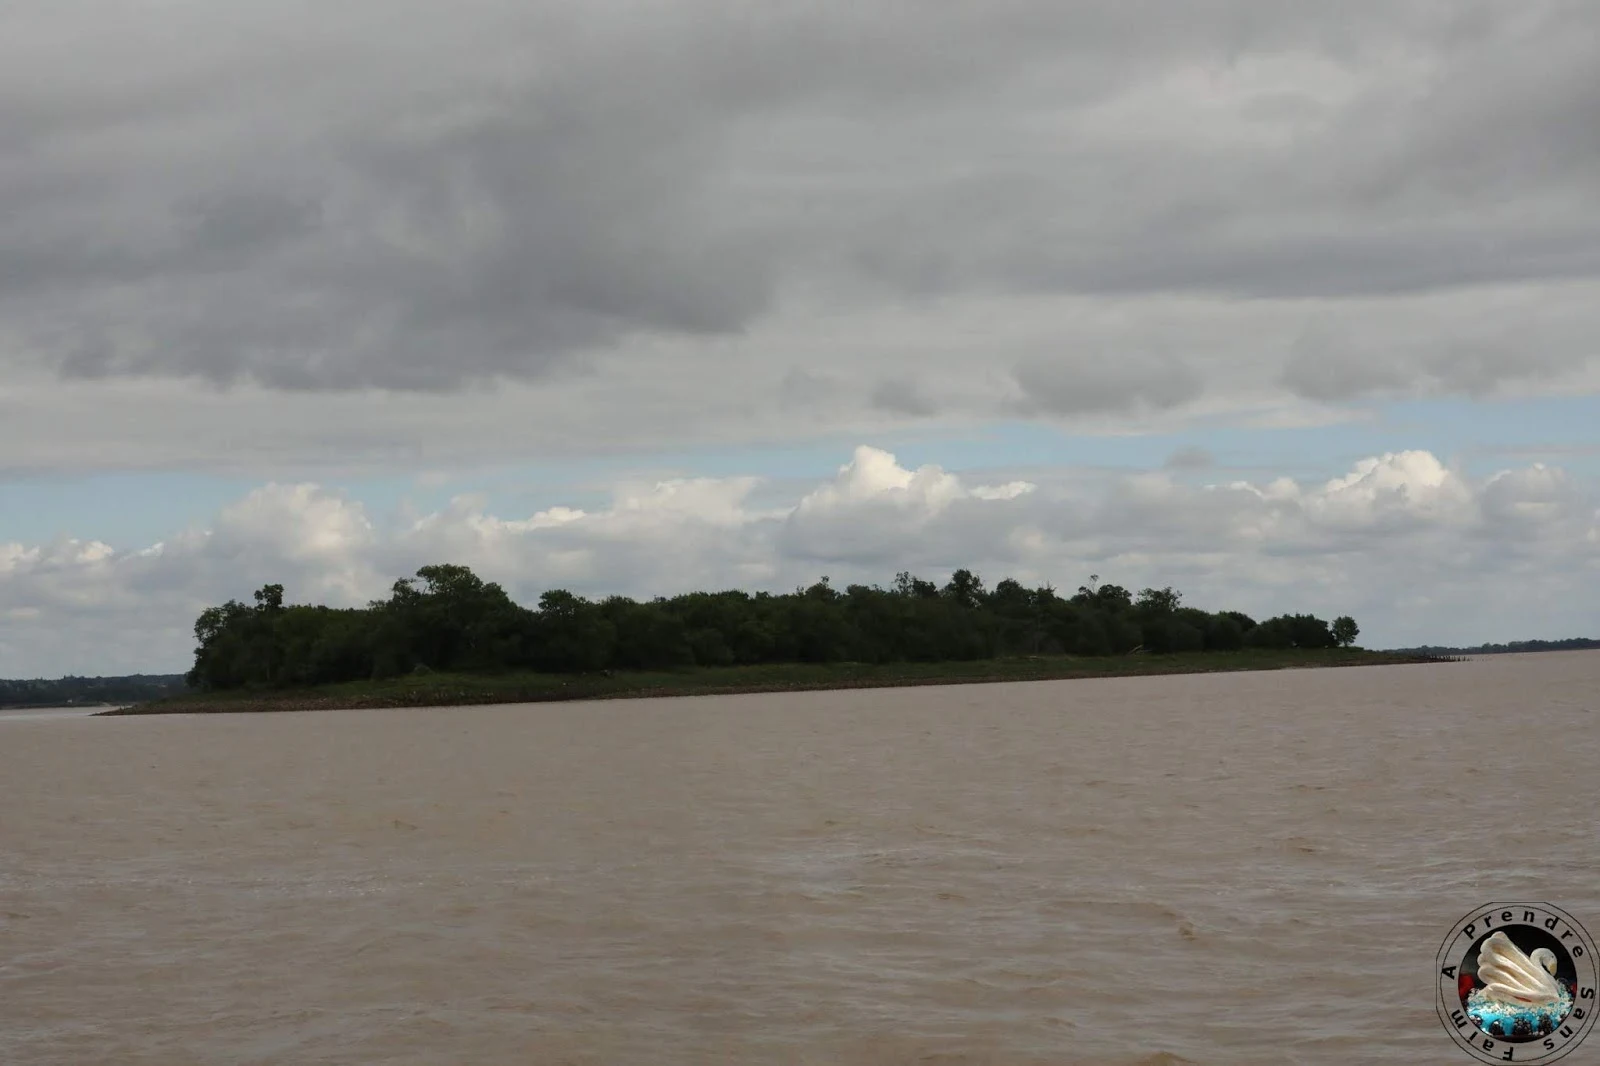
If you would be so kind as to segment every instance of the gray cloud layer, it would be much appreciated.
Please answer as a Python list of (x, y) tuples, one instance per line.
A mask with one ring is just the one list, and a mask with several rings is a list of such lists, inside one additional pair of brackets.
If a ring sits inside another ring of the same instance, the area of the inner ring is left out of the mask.
[[(441, 391), (500, 376), (544, 381), (598, 374), (612, 350), (634, 379), (673, 370), (652, 361), (652, 343), (709, 345), (708, 380), (746, 382), (756, 361), (777, 381), (850, 342), (824, 332), (774, 335), (772, 323), (798, 308), (852, 322), (890, 307), (969, 307), (959, 343), (924, 335), (843, 355), (838, 385), (880, 413), (917, 418), (961, 405), (937, 389), (939, 361), (1001, 365), (986, 411), (1063, 417), (1178, 407), (1250, 381), (1321, 402), (1387, 390), (1488, 392), (1510, 380), (1556, 381), (1591, 361), (1600, 267), (1600, 16), (1587, 1), (1112, 4), (1007, 0), (983, 4), (505, 3), (277, 3), (89, 5), (78, 0), (20, 0), (0, 17), (0, 374), (95, 379), (181, 377), (309, 391), (372, 387)], [(1062, 345), (997, 346), (989, 300), (1044, 301)], [(1184, 331), (1157, 339), (1128, 324), (1148, 303), (1198, 300)], [(1302, 322), (1290, 344), (1257, 351), (1250, 333), (1287, 315)], [(1085, 306), (1111, 317), (1084, 328)]]

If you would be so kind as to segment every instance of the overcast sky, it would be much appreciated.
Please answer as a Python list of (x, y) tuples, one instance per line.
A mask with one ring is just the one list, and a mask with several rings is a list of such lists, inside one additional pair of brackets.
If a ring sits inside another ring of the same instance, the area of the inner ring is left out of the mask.
[(276, 579), (296, 602), (361, 603), (425, 562), (463, 561), (530, 602), (545, 587), (646, 596), (703, 587), (788, 588), (815, 580), (887, 582), (902, 568), (942, 580), (957, 566), (1072, 589), (1092, 574), (1133, 587), (1175, 585), (1200, 607), (1355, 614), (1368, 646), (1600, 634), (1600, 11), (1591, 0), (1174, 0), (831, 3), (284, 0), (8, 0), (0, 25), (0, 677), (186, 669), (198, 610)]

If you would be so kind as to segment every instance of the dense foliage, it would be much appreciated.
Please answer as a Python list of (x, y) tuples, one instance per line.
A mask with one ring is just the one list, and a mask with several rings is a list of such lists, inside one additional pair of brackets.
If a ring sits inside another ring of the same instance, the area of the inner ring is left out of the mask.
[(82, 705), (135, 703), (170, 695), (183, 690), (185, 682), (183, 675), (134, 675), (119, 677), (66, 677), (59, 679), (8, 680), (0, 679), (0, 708), (15, 707), (48, 707)]
[(1473, 647), (1422, 646), (1417, 648), (1399, 649), (1397, 653), (1427, 655), (1481, 655), (1600, 649), (1600, 639), (1588, 638), (1570, 638), (1556, 641), (1533, 640), (1494, 644), (1486, 643)]
[(571, 674), (618, 669), (653, 669), (779, 662), (888, 662), (969, 660), (1020, 654), (1116, 655), (1133, 652), (1226, 651), (1243, 647), (1316, 648), (1353, 644), (1359, 630), (1350, 618), (1327, 622), (1309, 615), (1286, 615), (1259, 623), (1239, 612), (1210, 613), (1185, 606), (1174, 589), (1147, 589), (1135, 596), (1121, 586), (1092, 582), (1068, 598), (1007, 579), (987, 591), (976, 574), (958, 569), (943, 588), (901, 572), (890, 589), (855, 585), (837, 591), (826, 579), (791, 594), (702, 592), (643, 602), (615, 596), (596, 603), (561, 590), (543, 593), (535, 610), (519, 606), (496, 584), (484, 582), (462, 565), (434, 565), (394, 584), (390, 597), (358, 610), (284, 604), (282, 585), (269, 585), (254, 593), (254, 606), (234, 601), (204, 611), (194, 627), (199, 646), (187, 681), (197, 688), (285, 687), (393, 676), (416, 671), (528, 670)]

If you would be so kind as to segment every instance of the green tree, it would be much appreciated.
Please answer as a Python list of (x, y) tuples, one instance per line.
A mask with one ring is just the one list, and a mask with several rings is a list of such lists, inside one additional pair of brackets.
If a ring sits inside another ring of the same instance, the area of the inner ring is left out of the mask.
[(1234, 651), (1240, 649), (1244, 642), (1244, 630), (1235, 618), (1227, 614), (1218, 614), (1211, 617), (1205, 628), (1205, 646), (1208, 651)]
[(659, 603), (642, 604), (623, 597), (610, 597), (602, 604), (601, 613), (614, 629), (616, 649), (614, 655), (615, 666), (643, 670), (672, 669), (695, 664), (695, 652), (681, 618), (662, 609)]
[(916, 578), (907, 571), (901, 571), (896, 576), (894, 591), (899, 595), (912, 598), (930, 599), (936, 597), (939, 593), (938, 587), (932, 582)]
[(1328, 622), (1308, 614), (1281, 615), (1260, 623), (1245, 633), (1245, 644), (1250, 647), (1315, 649), (1335, 647), (1335, 640)]
[(503, 589), (458, 564), (436, 564), (394, 583), (387, 597), (358, 610), (286, 605), (283, 585), (269, 584), (255, 591), (253, 607), (233, 600), (204, 610), (195, 622), (195, 662), (184, 680), (193, 687), (217, 689), (315, 684), (392, 676), (424, 669), (443, 671), (536, 670), (557, 673), (803, 661), (922, 662), (1040, 653), (1103, 656), (1145, 649), (1153, 652), (1226, 651), (1240, 647), (1319, 648), (1352, 643), (1359, 631), (1348, 617), (1330, 624), (1310, 614), (1283, 614), (1260, 623), (1238, 612), (1211, 613), (1186, 606), (1172, 587), (1143, 589), (1137, 597), (1095, 575), (1068, 600), (1047, 584), (1031, 589), (1008, 577), (987, 592), (976, 572), (958, 568), (943, 588), (901, 570), (889, 589), (855, 583), (840, 592), (825, 578), (789, 593), (697, 592), (642, 603), (616, 595), (597, 604), (561, 588), (544, 592), (533, 611), (514, 603)]
[(251, 683), (247, 650), (255, 612), (242, 603), (231, 599), (222, 605), (205, 609), (194, 624), (194, 633), (198, 646), (195, 653), (195, 663), (186, 676), (189, 686), (205, 690), (239, 688)]
[(614, 660), (616, 645), (616, 628), (602, 614), (596, 605), (565, 590), (550, 590), (541, 596), (534, 628), (533, 661), (539, 669), (559, 673), (591, 672), (609, 668)]
[(984, 586), (979, 576), (966, 569), (958, 569), (952, 575), (951, 579), (941, 593), (962, 608), (972, 609), (980, 606), (985, 596)]
[(1244, 645), (1252, 648), (1285, 649), (1293, 646), (1293, 636), (1286, 618), (1274, 618), (1261, 622), (1244, 633)]
[(1359, 635), (1359, 627), (1353, 618), (1349, 616), (1339, 616), (1332, 622), (1332, 635), (1340, 647), (1351, 647)]
[(1186, 621), (1169, 614), (1145, 621), (1140, 625), (1144, 646), (1148, 651), (1159, 654), (1201, 651), (1205, 644), (1204, 631)]
[(1135, 608), (1142, 613), (1153, 614), (1171, 614), (1178, 610), (1182, 598), (1181, 594), (1170, 587), (1160, 589), (1146, 588), (1140, 592), (1134, 604)]
[(384, 642), (390, 647), (386, 672), (407, 672), (420, 665), (436, 671), (487, 669), (518, 661), (530, 627), (525, 611), (514, 604), (498, 584), (486, 583), (465, 566), (446, 564), (420, 567), (414, 579), (395, 582), (390, 600), (379, 608), (384, 620)]

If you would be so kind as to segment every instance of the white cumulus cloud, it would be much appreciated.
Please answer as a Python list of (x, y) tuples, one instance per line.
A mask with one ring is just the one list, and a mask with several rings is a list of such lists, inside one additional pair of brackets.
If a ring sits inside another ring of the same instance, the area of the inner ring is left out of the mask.
[(787, 501), (755, 501), (771, 484), (757, 478), (689, 478), (619, 485), (603, 507), (554, 506), (523, 516), (494, 514), (486, 496), (462, 495), (435, 512), (392, 523), (374, 521), (365, 504), (327, 486), (269, 484), (252, 491), (197, 528), (177, 530), (157, 544), (118, 546), (92, 536), (36, 544), (0, 543), (0, 677), (183, 669), (189, 661), (192, 621), (203, 608), (281, 581), (291, 601), (354, 605), (385, 595), (392, 581), (434, 561), (467, 564), (529, 605), (547, 588), (644, 597), (713, 588), (789, 589), (827, 574), (835, 585), (889, 582), (900, 568), (942, 582), (955, 567), (975, 568), (991, 584), (1006, 575), (1071, 591), (1092, 573), (1132, 588), (1174, 585), (1196, 606), (1264, 614), (1288, 610), (1355, 614), (1373, 645), (1587, 634), (1600, 581), (1600, 514), (1592, 487), (1558, 467), (1538, 464), (1471, 479), (1424, 450), (1364, 458), (1340, 476), (1307, 482), (1279, 476), (1195, 484), (1165, 469), (1121, 474), (1049, 468), (1020, 477), (978, 477), (929, 465), (909, 470), (887, 451), (864, 445), (829, 479), (795, 490)]

